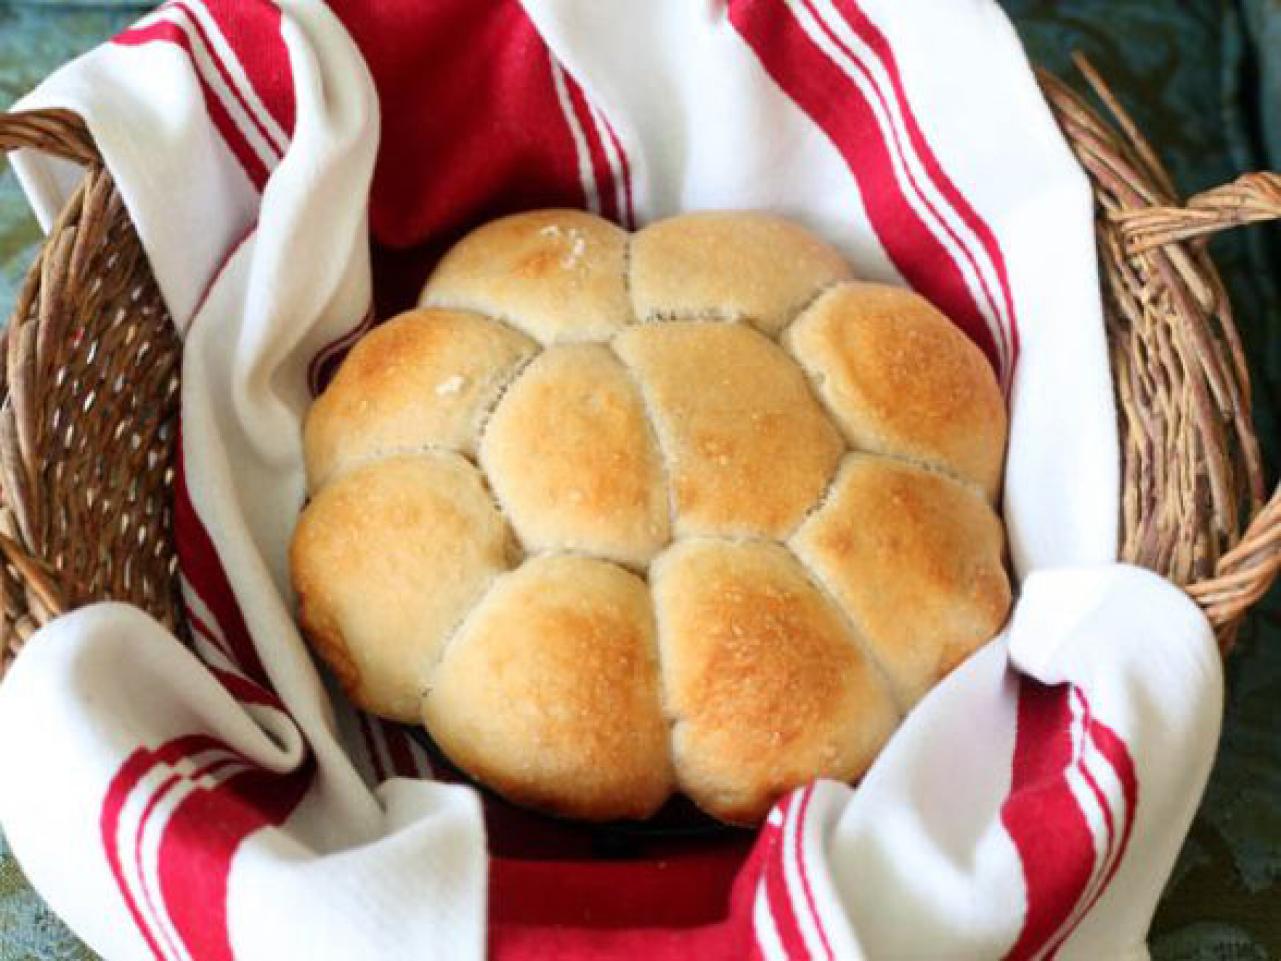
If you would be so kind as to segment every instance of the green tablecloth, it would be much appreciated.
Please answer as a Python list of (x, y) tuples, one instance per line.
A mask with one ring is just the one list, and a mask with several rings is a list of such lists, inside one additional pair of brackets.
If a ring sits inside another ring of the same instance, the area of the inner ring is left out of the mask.
[[(1088, 52), (1168, 163), (1181, 190), (1191, 192), (1224, 182), (1243, 170), (1268, 166), (1281, 170), (1281, 0), (1004, 0), (1035, 61), (1070, 78), (1067, 55), (1072, 48)], [(1157, 916), (1152, 935), (1153, 955), (1162, 961), (1281, 961), (1281, 593), (1275, 591), (1251, 619), (1230, 667), (1226, 729), (1210, 787)], [(1253, 367), (1258, 426), (1274, 478), (1281, 404), (1281, 231), (1256, 228), (1214, 242), (1213, 249), (1232, 293)], [(0, 110), (56, 66), (125, 25), (145, 4), (44, 1), (0, 4)], [(90, 955), (30, 891), (0, 838), (0, 961), (82, 958)], [(0, 174), (0, 316), (7, 316), (17, 284), (35, 249), (37, 234), (10, 173)]]

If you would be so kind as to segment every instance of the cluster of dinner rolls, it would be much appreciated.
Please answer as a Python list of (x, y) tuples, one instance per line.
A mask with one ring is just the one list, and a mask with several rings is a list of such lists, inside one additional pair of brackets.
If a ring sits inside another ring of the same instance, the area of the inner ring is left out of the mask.
[(304, 441), (310, 499), (296, 528), (290, 559), (303, 630), (357, 706), (398, 721), (421, 724), (458, 767), (517, 804), (583, 819), (646, 818), (678, 790), (722, 821), (754, 824), (787, 790), (818, 777), (858, 779), (912, 704), (1001, 627), (1010, 604), (1002, 525), (993, 507), (1002, 471), (1006, 418), (1000, 389), (983, 354), (930, 304), (907, 290), (858, 281), (837, 251), (788, 220), (756, 213), (702, 213), (673, 217), (632, 234), (585, 212), (549, 209), (507, 217), (474, 230), (445, 256), (422, 292), (420, 307), (382, 324), (357, 344), (307, 416)]

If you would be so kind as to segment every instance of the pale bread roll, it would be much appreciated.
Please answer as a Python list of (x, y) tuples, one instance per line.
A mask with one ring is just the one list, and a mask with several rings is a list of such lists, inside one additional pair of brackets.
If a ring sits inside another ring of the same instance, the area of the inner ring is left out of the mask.
[(415, 456), (397, 455), (359, 467), (325, 486), (307, 507), (292, 540), (290, 558), (302, 626), (356, 705), (397, 720), (417, 721), (428, 672), (449, 632), (460, 622), (507, 563), (507, 531), (475, 468), (457, 454), (430, 452)]
[(853, 277), (852, 269), (835, 249), (793, 222), (770, 214), (711, 211), (681, 215), (657, 222), (635, 234), (631, 248), (630, 285), (637, 314), (641, 320), (730, 319), (746, 321), (774, 337), (799, 310), (827, 286)]
[(651, 572), (660, 638), (664, 689), (669, 713), (676, 719), (672, 742), (679, 787), (703, 808), (730, 822), (756, 823), (779, 797), (796, 785), (820, 776), (849, 781), (861, 776), (899, 719), (883, 680), (864, 657), (838, 608), (821, 594), (786, 547), (770, 542), (733, 543), (694, 539), (677, 544), (657, 561)]
[(305, 421), (304, 446), (309, 489), (313, 491), (336, 475), (374, 456), (438, 447), (475, 455), (481, 423), (509, 379), (538, 347), (525, 336), (479, 315), (436, 310), (408, 311), (373, 330), (356, 344), (323, 394), (314, 402)]
[(821, 496), (844, 449), (841, 438), (815, 399), (797, 365), (774, 343), (754, 329), (736, 324), (674, 322), (631, 327), (616, 337), (615, 348), (634, 373), (647, 398), (660, 441), (667, 454), (678, 535), (735, 535), (785, 537)]
[(514, 801), (564, 815), (592, 819), (643, 818), (653, 813), (671, 793), (673, 781), (668, 750), (668, 725), (662, 713), (652, 611), (645, 581), (613, 565), (594, 559), (564, 556), (532, 558), (516, 571), (499, 579), (447, 648), (423, 704), (423, 719), (437, 742), (459, 766)]
[(472, 310), (502, 319), (544, 344), (584, 341), (605, 341), (634, 318), (624, 273), (628, 240), (627, 232), (591, 214), (570, 210), (549, 210), (512, 215), (488, 223), (461, 240), (443, 258), (421, 294), (420, 305)]
[(511, 385), (500, 408), (488, 424), (479, 460), (525, 548), (531, 551), (585, 551), (626, 564), (643, 565), (669, 540), (669, 506), (661, 459), (639, 391), (621, 363), (604, 345), (584, 344), (549, 348)]
[(908, 708), (968, 654), (997, 633), (1011, 604), (1001, 524), (991, 506), (999, 487), (1006, 423), (1000, 387), (982, 354), (927, 303), (909, 292), (856, 281), (831, 248), (799, 227), (762, 214), (698, 214), (652, 225), (634, 237), (587, 213), (545, 210), (504, 219), (474, 231), (446, 256), (425, 289), (424, 302), (440, 305), (391, 322), (358, 345), (313, 409), (305, 435), (311, 500), (290, 550), (304, 631), (360, 705), (400, 720), (420, 718), (443, 751), (472, 776), (515, 802), (559, 815), (594, 820), (647, 817), (679, 789), (715, 818), (754, 824), (783, 793), (818, 777), (857, 780)]

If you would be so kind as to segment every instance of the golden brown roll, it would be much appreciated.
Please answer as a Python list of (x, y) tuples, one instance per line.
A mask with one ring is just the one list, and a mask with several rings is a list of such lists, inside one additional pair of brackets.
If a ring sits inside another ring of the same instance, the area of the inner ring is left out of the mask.
[(538, 348), (527, 337), (479, 315), (443, 311), (421, 310), (405, 313), (370, 332), (355, 345), (327, 389), (310, 408), (305, 425), (305, 451), (309, 489), (314, 490), (330, 478), (375, 455), (438, 448), (475, 455), (481, 424), (508, 381)]
[(824, 506), (809, 519), (793, 541), (798, 554), (843, 607), (892, 684), (903, 706), (910, 707), (969, 654), (995, 635), (1005, 619), (1012, 596), (1003, 564), (1004, 535), (1000, 521), (978, 493), (945, 476), (907, 463), (864, 454), (849, 455)]
[(898, 714), (880, 678), (862, 653), (839, 609), (818, 591), (797, 559), (783, 545), (762, 541), (738, 543), (690, 538), (675, 545), (650, 570), (659, 627), (664, 689), (673, 721), (673, 750), (679, 786), (693, 801), (725, 820), (752, 824), (764, 816), (775, 799), (793, 786), (823, 776), (848, 781), (859, 777), (897, 724)]
[(506, 565), (508, 540), (504, 522), (485, 490), (478, 471), (457, 454), (428, 451), (418, 455), (396, 455), (364, 465), (326, 485), (309, 504), (293, 536), (290, 559), (302, 626), (357, 706), (398, 720), (417, 721), (426, 680), (445, 640)]
[(306, 418), (304, 445), (310, 495), (290, 549), (303, 631), (358, 705), (401, 721), (420, 721), (457, 766), (518, 804), (590, 821), (647, 817), (677, 790), (723, 821), (754, 824), (786, 791), (821, 776), (851, 781), (863, 774), (908, 708), (1003, 625), (1010, 603), (1002, 526), (995, 512), (1006, 434), (1004, 399), (983, 355), (933, 307), (909, 291), (858, 281), (834, 249), (793, 223), (760, 213), (699, 213), (655, 223), (633, 236), (589, 213), (539, 210), (494, 221), (460, 240), (428, 281), (419, 308), (385, 323), (358, 344)]
[(877, 284), (847, 283), (829, 290), (788, 329), (785, 343), (810, 376), (852, 449), (898, 456), (940, 468), (975, 484), (994, 502), (1001, 477), (1007, 429), (1005, 407), (992, 370), (979, 348), (925, 299), (909, 291)]
[(571, 556), (530, 558), (519, 569), (500, 578), (448, 646), (423, 703), (423, 717), (438, 744), (462, 768), (516, 802), (571, 816), (596, 820), (647, 817), (670, 796), (673, 781), (668, 744), (668, 727), (661, 704), (653, 618), (648, 591), (642, 579), (605, 561)]
[(548, 348), (513, 384), (486, 429), (479, 460), (523, 544), (531, 551), (584, 551), (624, 563), (643, 565), (669, 540), (669, 509), (661, 456), (639, 391), (616, 356), (603, 345), (583, 344)]
[(490, 222), (465, 237), (446, 254), (430, 278), (420, 297), (420, 305), (475, 311), (502, 320), (544, 344), (580, 341), (605, 341), (633, 319), (625, 272), (628, 233), (594, 215), (573, 210), (549, 210), (517, 214)]
[(676, 322), (632, 327), (618, 336), (614, 345), (647, 396), (660, 443), (666, 452), (677, 535), (703, 534), (784, 537), (818, 501), (844, 449), (841, 438), (814, 399), (794, 362), (774, 343), (752, 328), (734, 324)]
[(810, 232), (785, 219), (762, 213), (708, 211), (678, 216), (655, 223), (638, 232), (631, 243), (630, 286), (639, 320), (742, 320), (773, 337), (822, 290), (839, 281), (853, 278), (852, 270), (838, 252)]

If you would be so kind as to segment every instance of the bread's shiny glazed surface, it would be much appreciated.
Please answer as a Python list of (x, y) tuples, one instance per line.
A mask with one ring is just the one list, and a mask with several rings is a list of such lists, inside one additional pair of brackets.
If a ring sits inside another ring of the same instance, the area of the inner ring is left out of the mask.
[(990, 367), (977, 349), (928, 303), (908, 291), (857, 281), (836, 251), (793, 223), (758, 213), (703, 213), (664, 220), (633, 235), (581, 211), (538, 211), (497, 220), (473, 232), (446, 255), (424, 289), (420, 308), (392, 319), (358, 343), (307, 417), (304, 440), (311, 498), (296, 531), (290, 560), (303, 629), (358, 706), (396, 719), (422, 722), (452, 761), (511, 800), (562, 815), (597, 820), (646, 817), (679, 789), (716, 818), (757, 822), (782, 792), (817, 777), (858, 778), (910, 706), (1002, 625), (1010, 604), (1002, 527), (994, 511), (1006, 435), (1004, 404)]

